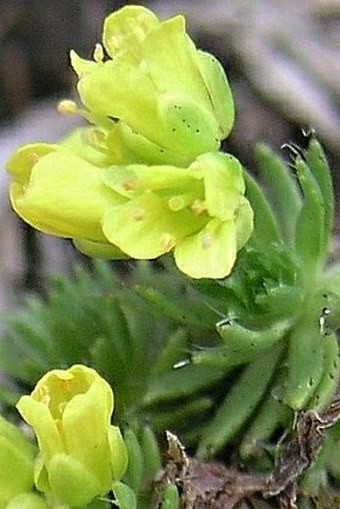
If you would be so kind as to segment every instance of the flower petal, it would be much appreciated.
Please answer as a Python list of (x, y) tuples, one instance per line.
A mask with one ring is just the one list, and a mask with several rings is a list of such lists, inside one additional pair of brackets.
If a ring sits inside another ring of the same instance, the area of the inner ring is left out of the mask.
[(149, 33), (160, 24), (159, 20), (154, 13), (144, 7), (135, 5), (131, 5), (123, 8), (109, 15), (105, 20), (103, 30), (103, 43), (106, 50), (112, 59), (122, 54), (127, 53), (133, 57), (137, 62), (140, 58), (140, 51), (141, 45)]
[(111, 475), (109, 440), (108, 435), (111, 415), (113, 410), (113, 399), (111, 399), (111, 404), (108, 405), (107, 394), (113, 393), (110, 388), (103, 385), (103, 383), (97, 381), (92, 383), (87, 392), (83, 394), (78, 394), (66, 405), (62, 420), (62, 428), (68, 455), (75, 458), (97, 477), (99, 481), (109, 489), (112, 479)]
[(151, 79), (146, 75), (137, 67), (125, 62), (119, 61), (107, 61), (102, 65), (98, 65), (96, 70), (91, 73), (86, 75), (79, 81), (78, 88), (83, 103), (91, 110), (98, 114), (124, 120), (134, 131), (141, 132), (152, 141), (157, 143), (159, 131), (159, 126), (156, 107), (157, 101), (157, 91)]
[(124, 201), (121, 197), (109, 189), (103, 184), (103, 171), (80, 158), (66, 152), (59, 151), (48, 154), (40, 159), (33, 167), (28, 181), (24, 185), (16, 181), (12, 183), (10, 190), (11, 199), (13, 207), (20, 217), (32, 225), (42, 231), (65, 237), (82, 237), (100, 241), (105, 240), (101, 231), (100, 224), (101, 217), (108, 206)]
[(119, 427), (115, 426), (110, 426), (109, 433), (109, 440), (111, 455), (111, 465), (113, 476), (113, 478), (117, 480), (122, 478), (127, 468), (128, 464), (128, 454), (126, 446)]
[(223, 223), (216, 219), (212, 219), (199, 233), (186, 238), (176, 246), (174, 253), (176, 264), (181, 271), (193, 278), (223, 278), (230, 274), (236, 258), (236, 229), (233, 221), (229, 221)]
[(173, 195), (188, 189), (193, 193), (197, 192), (198, 196), (203, 195), (204, 190), (202, 184), (198, 182), (187, 170), (171, 166), (163, 166), (129, 165), (125, 167), (112, 167), (106, 172), (104, 180), (107, 185), (116, 192), (126, 197), (132, 198), (137, 195), (149, 190), (154, 191), (162, 191), (167, 190)]
[(38, 495), (34, 493), (22, 493), (10, 502), (6, 507), (6, 509), (50, 509), (50, 506), (48, 506), (44, 499)]
[(18, 149), (11, 157), (6, 164), (6, 168), (9, 174), (20, 184), (26, 185), (28, 180), (29, 180), (32, 169), (40, 158), (45, 155), (56, 150), (57, 145), (55, 145), (44, 143), (35, 143), (26, 145)]
[(194, 102), (201, 103), (204, 108), (211, 109), (211, 104), (204, 81), (196, 63), (196, 49), (194, 44), (185, 32), (185, 20), (183, 16), (178, 15), (162, 22), (149, 34), (143, 43), (142, 47), (143, 59), (141, 67), (150, 77), (160, 92), (174, 92), (191, 97)]
[(244, 192), (245, 186), (243, 178), (242, 167), (238, 160), (230, 154), (217, 152), (203, 154), (197, 158), (195, 162), (188, 168), (196, 173), (197, 178), (203, 178), (205, 189), (205, 205), (210, 216), (218, 218), (223, 221), (227, 221), (234, 218), (236, 209), (238, 207), (241, 196)]
[(246, 243), (249, 239), (253, 231), (254, 223), (254, 213), (251, 207), (249, 202), (246, 198), (242, 197), (240, 203), (237, 213), (235, 221), (236, 230), (237, 246), (237, 250), (241, 249)]
[(28, 424), (33, 427), (38, 439), (39, 444), (39, 448), (43, 456), (46, 463), (48, 463), (52, 456), (55, 454), (63, 451), (64, 447), (55, 423), (49, 410), (48, 401), (44, 402), (37, 401), (31, 396), (22, 396), (16, 406), (19, 412)]
[(103, 224), (103, 231), (108, 240), (130, 256), (137, 259), (153, 259), (169, 251), (183, 238), (199, 230), (205, 225), (207, 218), (202, 216), (198, 216), (187, 210), (183, 210), (175, 212), (171, 211), (166, 202), (151, 192), (146, 192), (141, 196), (136, 198), (121, 206), (112, 208), (105, 214)]

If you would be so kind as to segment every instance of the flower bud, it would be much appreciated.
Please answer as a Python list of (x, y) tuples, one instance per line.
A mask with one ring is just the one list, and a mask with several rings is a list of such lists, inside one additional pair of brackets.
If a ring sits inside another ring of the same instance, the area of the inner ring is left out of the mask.
[(0, 416), (0, 509), (6, 508), (8, 504), (20, 494), (28, 492), (33, 488), (33, 476), (34, 454), (32, 446), (18, 428)]
[(110, 424), (114, 401), (112, 391), (108, 383), (94, 370), (81, 365), (75, 365), (67, 370), (51, 370), (37, 384), (31, 395), (20, 398), (17, 407), (26, 422), (32, 426), (37, 436), (40, 453), (35, 466), (35, 482), (38, 489), (53, 496), (62, 503), (72, 507), (76, 507), (88, 504), (97, 496), (105, 495), (111, 488), (113, 481), (121, 478), (127, 468), (127, 453), (119, 428)]
[(97, 45), (93, 61), (83, 60), (72, 50), (71, 63), (79, 78), (78, 88), (81, 99), (88, 111), (83, 114), (95, 124), (108, 126), (107, 121), (111, 119), (112, 130), (111, 141), (114, 145), (120, 145), (121, 163), (139, 162), (149, 164), (172, 164), (186, 167), (201, 153), (218, 150), (221, 141), (230, 133), (234, 120), (234, 109), (232, 96), (227, 79), (221, 65), (212, 55), (198, 50), (186, 32), (184, 17), (179, 15), (162, 22), (149, 10), (141, 6), (127, 6), (106, 17), (103, 30), (103, 45), (110, 58), (104, 61), (103, 50)]

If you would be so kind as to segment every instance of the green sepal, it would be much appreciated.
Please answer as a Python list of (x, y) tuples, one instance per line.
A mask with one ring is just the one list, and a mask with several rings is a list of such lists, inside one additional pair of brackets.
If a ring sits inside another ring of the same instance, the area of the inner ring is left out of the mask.
[(137, 509), (137, 503), (136, 496), (133, 490), (126, 484), (119, 481), (115, 481), (112, 486), (112, 490), (115, 496), (114, 503), (119, 509)]
[[(101, 492), (101, 486), (100, 481), (93, 472), (76, 459), (69, 456), (61, 452), (53, 457), (48, 466), (48, 480), (50, 490), (58, 500), (71, 507), (77, 507), (88, 504), (93, 499), (100, 494), (105, 495), (106, 493)], [(41, 487), (41, 475), (36, 477), (36, 482), (38, 489)]]
[(6, 504), (6, 509), (50, 509), (51, 506), (47, 504), (44, 498), (41, 497), (35, 493), (23, 493), (14, 498), (7, 506)]
[(124, 433), (124, 438), (128, 453), (128, 466), (127, 471), (124, 477), (124, 480), (129, 487), (134, 491), (132, 492), (138, 493), (141, 486), (142, 481), (143, 477), (144, 461), (143, 455), (139, 441), (134, 431), (129, 427)]

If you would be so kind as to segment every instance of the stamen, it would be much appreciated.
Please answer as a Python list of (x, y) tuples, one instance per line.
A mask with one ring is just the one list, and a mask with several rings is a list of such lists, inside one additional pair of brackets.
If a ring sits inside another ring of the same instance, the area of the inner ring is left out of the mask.
[(214, 238), (212, 234), (210, 233), (206, 233), (202, 236), (202, 240), (201, 241), (203, 249), (207, 249), (210, 248), (213, 243)]
[(115, 35), (111, 37), (109, 43), (110, 48), (112, 51), (112, 49), (118, 52), (118, 50), (121, 50), (122, 46), (123, 46), (125, 41), (125, 37), (121, 35)]
[(104, 59), (104, 51), (102, 45), (99, 43), (98, 42), (95, 46), (93, 54), (93, 58), (96, 63), (102, 63)]
[(198, 199), (194, 201), (190, 207), (193, 212), (198, 215), (202, 213), (205, 209), (206, 208), (204, 203), (202, 200)]
[(72, 115), (77, 114), (79, 113), (79, 109), (77, 105), (74, 101), (65, 99), (59, 102), (57, 106), (57, 109), (60, 113)]
[(172, 234), (166, 233), (162, 235), (161, 240), (161, 245), (162, 251), (167, 252), (172, 249), (175, 245), (176, 241), (175, 237)]
[(145, 215), (145, 210), (141, 208), (137, 209), (135, 209), (132, 214), (133, 219), (136, 221), (140, 221), (144, 219)]
[(33, 165), (37, 163), (38, 162), (40, 158), (38, 154), (35, 152), (29, 152), (28, 157), (28, 158), (31, 162)]
[(128, 180), (123, 183), (123, 188), (127, 191), (136, 190), (138, 187), (138, 181), (136, 180)]
[(178, 211), (183, 209), (186, 205), (184, 200), (182, 196), (173, 196), (173, 197), (169, 199), (168, 203), (171, 210), (174, 211)]

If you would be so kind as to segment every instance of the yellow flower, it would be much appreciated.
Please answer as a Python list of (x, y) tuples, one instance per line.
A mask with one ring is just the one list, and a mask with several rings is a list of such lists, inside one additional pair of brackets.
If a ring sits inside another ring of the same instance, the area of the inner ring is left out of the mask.
[[(78, 90), (87, 110), (82, 113), (93, 123), (103, 128), (102, 135), (107, 138), (106, 142), (117, 158), (116, 162), (124, 164), (132, 162), (151, 164), (170, 164), (186, 167), (201, 153), (218, 150), (221, 141), (230, 133), (234, 120), (234, 109), (232, 96), (227, 79), (220, 63), (211, 55), (197, 49), (187, 34), (183, 16), (179, 15), (161, 22), (151, 11), (141, 6), (127, 6), (106, 17), (103, 30), (103, 45), (109, 58), (105, 60), (103, 46), (97, 45), (94, 54), (94, 61), (82, 60), (75, 52), (71, 51), (71, 63), (79, 78)], [(69, 101), (61, 105), (62, 110), (74, 113), (78, 109)]]
[(227, 79), (219, 62), (211, 55), (198, 50), (186, 32), (184, 18), (180, 15), (161, 22), (150, 10), (140, 6), (127, 6), (108, 16), (104, 22), (103, 45), (96, 45), (93, 62), (81, 59), (75, 52), (71, 52), (71, 62), (79, 78), (78, 89), (86, 109), (80, 110), (73, 101), (64, 101), (58, 106), (62, 112), (82, 114), (94, 125), (73, 131), (60, 145), (37, 143), (18, 150), (9, 161), (7, 168), (13, 179), (10, 190), (11, 202), (19, 216), (39, 230), (72, 239), (79, 250), (91, 256), (118, 258), (154, 259), (172, 250), (179, 269), (193, 278), (225, 278), (234, 266), (237, 252), (249, 238), (253, 227), (253, 213), (246, 199), (241, 165), (234, 157), (217, 152), (221, 142), (230, 132), (234, 119), (233, 102)]
[(112, 391), (108, 383), (94, 370), (81, 365), (75, 365), (67, 370), (51, 370), (37, 384), (31, 395), (21, 397), (17, 405), (18, 410), (28, 424), (32, 426), (37, 436), (40, 453), (35, 466), (35, 484), (40, 491), (51, 494), (64, 504), (74, 507), (89, 504), (94, 497), (106, 494), (111, 488), (113, 481), (121, 478), (127, 468), (127, 453), (119, 428), (110, 424), (114, 401)]
[[(128, 198), (128, 202), (107, 210), (102, 223), (103, 232), (108, 240), (129, 256), (138, 259), (152, 259), (173, 250), (176, 263), (180, 270), (194, 278), (223, 278), (229, 274), (235, 262), (237, 252), (246, 242), (252, 233), (253, 223), (253, 213), (248, 201), (244, 197), (245, 188), (241, 166), (237, 159), (228, 154), (216, 153), (208, 153), (200, 156), (186, 169), (167, 166), (157, 166), (131, 165), (117, 170), (113, 167), (106, 173), (106, 183), (116, 192)], [(78, 247), (86, 251), (86, 243), (78, 243)]]
[(40, 230), (60, 236), (72, 238), (77, 248), (86, 254), (111, 258), (153, 259), (172, 251), (179, 269), (193, 278), (223, 278), (229, 274), (235, 262), (237, 252), (248, 240), (253, 228), (253, 215), (250, 205), (244, 196), (245, 188), (242, 168), (237, 159), (230, 155), (217, 152), (202, 154), (187, 168), (164, 165), (149, 166), (138, 164), (119, 166), (99, 167), (70, 152), (70, 146), (37, 144), (21, 148), (8, 163), (8, 170), (14, 178), (10, 191), (13, 207), (24, 220)]

